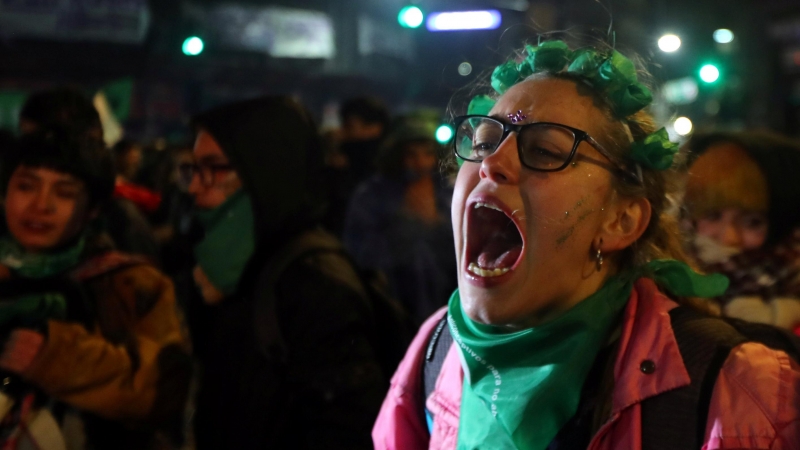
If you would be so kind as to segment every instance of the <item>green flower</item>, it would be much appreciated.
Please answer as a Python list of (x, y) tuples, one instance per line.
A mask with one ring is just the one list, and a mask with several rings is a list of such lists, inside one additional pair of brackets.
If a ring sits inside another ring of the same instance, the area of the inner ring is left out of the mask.
[(674, 157), (679, 149), (679, 144), (672, 143), (665, 128), (663, 128), (649, 135), (645, 139), (633, 143), (631, 148), (630, 157), (633, 160), (648, 168), (656, 170), (668, 170), (672, 165)]
[(499, 94), (503, 94), (512, 86), (517, 83), (519, 76), (519, 72), (515, 61), (510, 60), (495, 69), (491, 77), (491, 85)]
[(608, 93), (609, 99), (614, 109), (615, 114), (620, 118), (624, 118), (636, 113), (647, 106), (652, 102), (653, 98), (651, 91), (645, 86), (637, 82), (626, 87)]
[(486, 95), (476, 95), (470, 102), (468, 106), (467, 113), (469, 115), (488, 115), (489, 113), (496, 103), (497, 101)]
[(617, 91), (637, 82), (636, 68), (632, 61), (617, 51), (614, 51), (600, 66), (598, 72), (598, 76), (595, 83), (597, 88), (609, 91)]
[(567, 72), (578, 75), (591, 81), (595, 79), (599, 76), (599, 70), (604, 61), (604, 55), (600, 54), (595, 49), (581, 49), (574, 52), (572, 61), (568, 67)]
[(522, 79), (533, 74), (545, 71), (555, 73), (561, 72), (569, 62), (572, 53), (565, 42), (558, 40), (544, 42), (537, 47), (526, 46), (528, 55), (520, 64), (518, 68)]

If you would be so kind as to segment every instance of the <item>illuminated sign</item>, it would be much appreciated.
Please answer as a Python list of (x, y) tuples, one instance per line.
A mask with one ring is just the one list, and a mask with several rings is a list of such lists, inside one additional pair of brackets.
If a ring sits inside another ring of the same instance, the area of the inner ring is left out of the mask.
[(433, 31), (479, 30), (487, 30), (499, 28), (502, 22), (502, 17), (500, 12), (496, 10), (484, 10), (482, 11), (471, 11), (439, 12), (431, 13), (428, 17), (426, 25), (428, 30)]

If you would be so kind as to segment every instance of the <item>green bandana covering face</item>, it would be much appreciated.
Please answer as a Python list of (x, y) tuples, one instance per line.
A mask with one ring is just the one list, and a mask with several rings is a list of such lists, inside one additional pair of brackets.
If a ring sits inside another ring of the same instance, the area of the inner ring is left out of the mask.
[(10, 236), (5, 236), (0, 239), (0, 264), (4, 265), (20, 276), (27, 278), (44, 278), (56, 275), (76, 266), (79, 262), (85, 245), (85, 239), (81, 238), (76, 244), (58, 253), (33, 254), (28, 252)]
[(255, 250), (255, 228), (254, 215), (250, 198), (243, 190), (239, 191), (214, 210), (196, 211), (196, 216), (206, 230), (205, 238), (195, 248), (195, 256), (199, 265), (211, 283), (225, 295), (233, 295), (247, 263)]
[(548, 446), (562, 427), (576, 412), (584, 382), (598, 352), (605, 344), (630, 296), (634, 281), (642, 274), (653, 278), (661, 286), (676, 295), (720, 295), (727, 287), (727, 279), (720, 276), (701, 276), (679, 261), (662, 260), (654, 261), (641, 270), (610, 278), (600, 290), (551, 322), (522, 331), (510, 333), (499, 327), (475, 323), (463, 312), (458, 291), (454, 293), (449, 302), (448, 322), (455, 342), (459, 348), (465, 375), (460, 413), (458, 450), (470, 450), (479, 448), (541, 450)]

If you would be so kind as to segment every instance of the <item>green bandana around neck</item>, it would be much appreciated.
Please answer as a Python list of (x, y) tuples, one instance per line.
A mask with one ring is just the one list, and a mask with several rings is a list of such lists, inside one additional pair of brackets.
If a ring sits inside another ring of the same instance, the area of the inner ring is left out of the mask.
[(195, 255), (197, 262), (211, 283), (225, 295), (230, 295), (234, 293), (244, 270), (255, 250), (255, 220), (251, 199), (244, 190), (240, 190), (215, 209), (195, 212), (196, 216), (205, 229), (205, 237), (195, 248)]
[(4, 265), (21, 277), (39, 279), (57, 275), (77, 266), (80, 261), (85, 245), (85, 238), (81, 237), (77, 243), (57, 253), (46, 253), (36, 254), (28, 252), (10, 236), (0, 237), (0, 264)]
[(533, 328), (511, 333), (501, 328), (472, 321), (463, 311), (458, 290), (451, 297), (448, 309), (448, 323), (455, 342), (460, 351), (464, 376), (458, 440), (458, 450), (469, 450), (481, 448), (504, 449), (545, 450), (563, 426), (577, 411), (583, 384), (597, 354), (607, 341), (629, 299), (635, 280), (641, 276), (651, 277), (667, 291), (684, 296), (720, 296), (727, 287), (727, 279), (718, 275), (703, 276), (696, 273), (684, 263), (672, 260), (658, 260), (650, 263), (642, 269), (611, 277), (601, 289), (554, 320)]

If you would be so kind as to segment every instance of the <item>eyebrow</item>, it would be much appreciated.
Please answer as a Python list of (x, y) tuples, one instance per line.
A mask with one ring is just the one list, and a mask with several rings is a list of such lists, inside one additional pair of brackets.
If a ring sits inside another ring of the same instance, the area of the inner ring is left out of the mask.
[[(18, 173), (14, 176), (22, 177), (34, 180), (38, 182), (42, 182), (42, 178), (36, 173), (35, 169), (21, 167)], [(83, 182), (71, 174), (63, 173), (60, 175), (67, 178), (58, 179), (54, 184), (62, 185), (76, 185), (80, 186)]]

